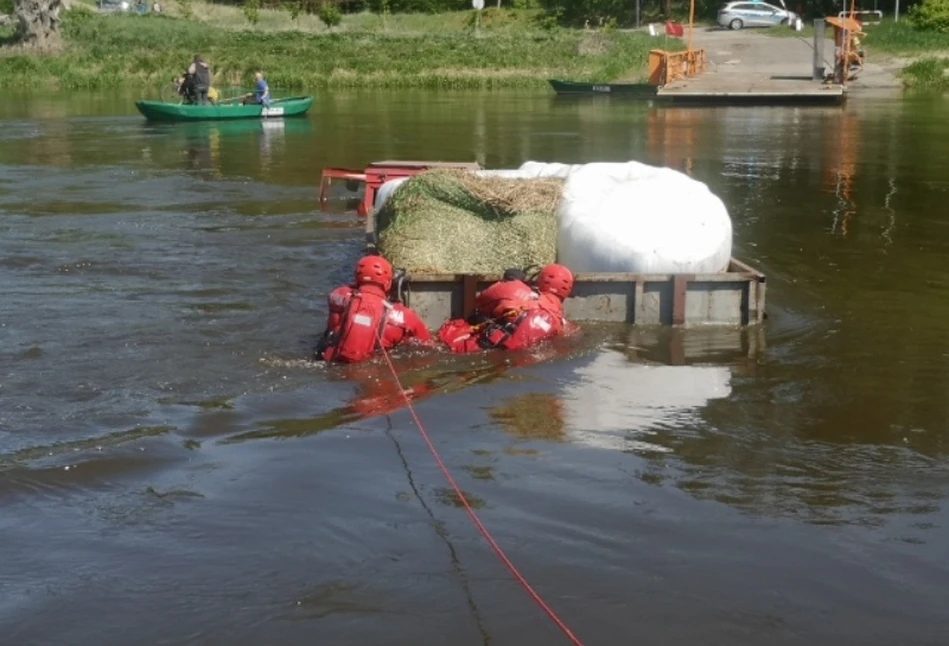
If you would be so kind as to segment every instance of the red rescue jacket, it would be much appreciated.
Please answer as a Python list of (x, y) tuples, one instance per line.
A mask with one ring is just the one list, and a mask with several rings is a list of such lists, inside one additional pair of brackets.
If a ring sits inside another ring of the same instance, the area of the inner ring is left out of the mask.
[(481, 344), (481, 332), (488, 325), (505, 322), (510, 324), (525, 310), (535, 306), (538, 301), (538, 295), (525, 282), (518, 280), (499, 281), (484, 289), (476, 298), (474, 312), (468, 320), (461, 319), (449, 320), (439, 329), (438, 337), (453, 353), (465, 353), (474, 352), (484, 349)]
[(462, 319), (450, 320), (443, 325), (438, 334), (439, 338), (453, 353), (467, 353), (490, 349), (516, 350), (526, 348), (553, 337), (575, 332), (577, 327), (563, 318), (562, 303), (556, 296), (549, 294), (542, 294), (535, 300), (523, 303), (519, 312), (515, 315), (502, 317), (481, 325), (473, 325)]
[(508, 350), (519, 350), (535, 345), (545, 340), (564, 334), (566, 322), (563, 316), (562, 301), (556, 296), (544, 293), (539, 296), (536, 306), (524, 312), (513, 324), (487, 331), (486, 343), (493, 347)]
[(328, 296), (329, 314), (324, 340), (318, 353), (324, 360), (354, 363), (368, 359), (379, 347), (379, 339), (386, 350), (411, 339), (426, 343), (430, 341), (429, 332), (417, 315), (412, 310), (398, 303), (394, 304), (387, 302), (383, 289), (374, 285), (366, 285), (358, 289), (348, 286), (342, 286), (332, 291)]

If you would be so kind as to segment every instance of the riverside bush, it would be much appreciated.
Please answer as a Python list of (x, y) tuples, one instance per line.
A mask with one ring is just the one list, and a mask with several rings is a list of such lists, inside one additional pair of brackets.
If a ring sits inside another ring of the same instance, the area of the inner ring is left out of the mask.
[(342, 21), (342, 15), (338, 8), (334, 5), (329, 3), (324, 3), (320, 8), (318, 12), (318, 16), (323, 23), (329, 28), (337, 27)]
[(932, 57), (927, 57), (914, 62), (901, 71), (901, 76), (905, 87), (927, 91), (943, 92), (949, 89), (949, 59)]
[(922, 3), (913, 8), (910, 15), (913, 25), (918, 29), (925, 31), (931, 31), (944, 34), (949, 34), (949, 0), (924, 0)]

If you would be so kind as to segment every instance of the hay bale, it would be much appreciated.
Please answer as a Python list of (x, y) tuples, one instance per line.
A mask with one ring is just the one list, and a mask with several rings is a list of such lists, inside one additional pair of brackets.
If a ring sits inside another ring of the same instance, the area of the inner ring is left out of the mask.
[(558, 179), (510, 179), (478, 176), (467, 171), (438, 169), (424, 172), (409, 179), (388, 199), (376, 217), (379, 251), (396, 267), (419, 273), (474, 273), (497, 274), (512, 266), (544, 265), (555, 261), (558, 229), (556, 213), (564, 181)]

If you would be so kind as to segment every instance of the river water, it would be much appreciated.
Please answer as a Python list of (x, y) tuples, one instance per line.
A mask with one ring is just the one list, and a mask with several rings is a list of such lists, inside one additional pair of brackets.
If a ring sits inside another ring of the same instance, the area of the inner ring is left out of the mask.
[(589, 326), (581, 339), (524, 357), (400, 356), (396, 364), (418, 394), (417, 410), (440, 452), (496, 538), (536, 589), (586, 644), (943, 644), (949, 621), (943, 598), (949, 582), (949, 429), (949, 268), (949, 139), (948, 102), (939, 99), (856, 96), (844, 108), (663, 108), (613, 100), (560, 100), (546, 93), (392, 92), (320, 94), (309, 119), (270, 124), (146, 126), (126, 95), (6, 96), (0, 113), (0, 643), (26, 644), (566, 644), (500, 564), (457, 505), (380, 364), (330, 372), (305, 360), (325, 317), (325, 292), (347, 279), (362, 244), (361, 223), (342, 186), (322, 211), (317, 202), (320, 169), (387, 159), (475, 160), (490, 168), (516, 167), (526, 160), (573, 162), (637, 160), (686, 170), (725, 199), (735, 221), (735, 255), (768, 275), (768, 321), (761, 329), (675, 332)]

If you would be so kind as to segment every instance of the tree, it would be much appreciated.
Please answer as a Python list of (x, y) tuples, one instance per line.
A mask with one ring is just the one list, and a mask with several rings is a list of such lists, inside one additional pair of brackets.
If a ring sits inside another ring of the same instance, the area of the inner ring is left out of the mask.
[(18, 21), (16, 34), (19, 41), (23, 44), (42, 50), (54, 49), (59, 46), (61, 41), (59, 32), (60, 22), (59, 14), (62, 7), (62, 0), (14, 0), (14, 10)]
[(561, 20), (566, 24), (579, 26), (588, 22), (594, 26), (603, 21), (614, 19), (621, 24), (629, 24), (632, 20), (635, 4), (627, 0), (542, 0), (541, 5), (547, 11), (560, 16)]

